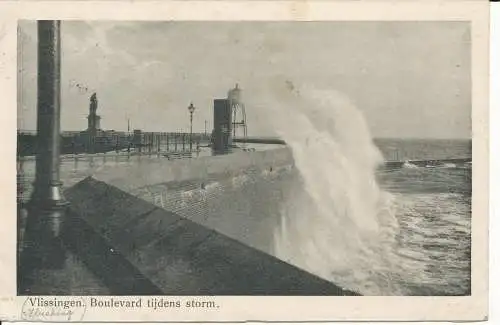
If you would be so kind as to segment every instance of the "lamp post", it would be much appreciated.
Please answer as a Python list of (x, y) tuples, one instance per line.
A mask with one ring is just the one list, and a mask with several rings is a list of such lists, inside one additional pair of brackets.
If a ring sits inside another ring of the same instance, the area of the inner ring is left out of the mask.
[(29, 203), (27, 221), (24, 239), (25, 243), (19, 266), (18, 287), (21, 294), (33, 294), (38, 291), (33, 287), (34, 281), (43, 282), (42, 277), (36, 277), (37, 271), (63, 269), (66, 257), (65, 251), (61, 244), (62, 240), (62, 229), (67, 203), (62, 194), (59, 170), (60, 154), (60, 65), (61, 58), (60, 49), (60, 21), (38, 21), (38, 83), (37, 106), (37, 141), (38, 141), (34, 190)]
[(193, 118), (193, 114), (195, 110), (195, 105), (194, 107), (193, 103), (190, 103), (189, 107), (188, 108), (190, 115), (190, 152), (192, 152), (192, 130)]

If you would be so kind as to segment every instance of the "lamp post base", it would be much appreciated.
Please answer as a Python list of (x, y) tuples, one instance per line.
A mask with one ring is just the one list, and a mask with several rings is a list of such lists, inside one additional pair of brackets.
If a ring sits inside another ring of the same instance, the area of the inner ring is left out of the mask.
[(38, 271), (47, 270), (59, 270), (64, 268), (66, 259), (66, 251), (63, 245), (62, 238), (66, 211), (68, 207), (68, 203), (64, 198), (60, 187), (61, 183), (52, 183), (49, 187), (42, 191), (41, 190), (35, 191), (27, 207), (28, 213), (25, 232), (24, 233), (18, 269), (18, 286), (19, 294), (33, 294), (32, 286), (37, 282), (41, 280), (37, 275)]

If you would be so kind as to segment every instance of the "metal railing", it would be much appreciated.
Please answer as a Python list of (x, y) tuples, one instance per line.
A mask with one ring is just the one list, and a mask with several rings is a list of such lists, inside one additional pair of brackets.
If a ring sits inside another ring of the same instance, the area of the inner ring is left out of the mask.
[[(191, 137), (189, 133), (171, 132), (118, 132), (110, 131), (99, 134), (91, 139), (83, 132), (70, 132), (62, 132), (61, 139), (61, 151), (60, 160), (63, 177), (72, 177), (78, 174), (82, 177), (85, 173), (89, 173), (99, 166), (112, 163), (133, 162), (133, 159), (144, 157), (161, 158), (169, 160), (196, 158), (205, 155), (211, 155), (210, 138), (204, 134), (196, 133)], [(18, 207), (22, 208), (29, 199), (35, 178), (36, 152), (36, 133), (28, 130), (18, 130), (17, 172), (17, 197)], [(93, 153), (89, 144), (92, 140), (94, 147)], [(188, 150), (192, 142), (192, 150)], [(67, 181), (63, 182), (68, 185)]]
[[(143, 132), (139, 131), (131, 132), (119, 132), (111, 130), (112, 131), (97, 131), (94, 135), (87, 132), (66, 131), (61, 133), (61, 154), (66, 155), (108, 153), (113, 152), (117, 153), (126, 151), (136, 155), (145, 153), (151, 155), (156, 152), (160, 152), (164, 151), (169, 152), (196, 152), (202, 146), (210, 146), (210, 136), (203, 133), (194, 133), (192, 134), (180, 132)], [(37, 151), (37, 133), (29, 130), (18, 130), (18, 156), (35, 156)]]

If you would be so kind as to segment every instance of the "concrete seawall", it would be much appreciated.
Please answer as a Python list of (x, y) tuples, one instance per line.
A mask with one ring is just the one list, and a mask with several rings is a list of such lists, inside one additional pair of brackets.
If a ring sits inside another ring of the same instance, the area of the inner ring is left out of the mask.
[(96, 294), (101, 295), (195, 295), (357, 295), (315, 275), (273, 257), (273, 239), (280, 220), (280, 205), (293, 195), (289, 191), (295, 181), (296, 172), (291, 151), (281, 146), (266, 151), (238, 152), (230, 155), (170, 161), (165, 158), (143, 158), (135, 161), (92, 169), (87, 177), (66, 189), (65, 195), (70, 203), (62, 237), (68, 255), (65, 268), (56, 272), (39, 274), (24, 280), (32, 282), (30, 292), (35, 294), (80, 295)]
[(63, 238), (66, 247), (83, 262), (83, 267), (69, 262), (62, 275), (84, 274), (86, 270), (92, 271), (96, 278), (77, 279), (71, 278), (64, 281), (49, 275), (52, 281), (43, 281), (51, 286), (36, 286), (36, 295), (54, 291), (56, 285), (58, 294), (85, 294), (94, 293), (118, 295), (358, 295), (352, 292), (341, 288), (332, 283), (245, 245), (226, 236), (138, 198), (110, 185), (89, 176), (65, 192), (71, 204), (64, 227)]
[(288, 147), (280, 146), (273, 149), (249, 152), (245, 151), (241, 151), (226, 155), (202, 157), (195, 159), (187, 159), (170, 161), (164, 158), (145, 158), (139, 165), (124, 166), (119, 168), (107, 166), (99, 171), (99, 179), (113, 183), (113, 185), (125, 188), (137, 188), (145, 186), (170, 182), (175, 181), (179, 182), (197, 179), (204, 179), (237, 175), (249, 169), (265, 169), (283, 166), (289, 166), (293, 165), (293, 156), (291, 151)]
[(163, 158), (143, 160), (139, 165), (103, 168), (93, 176), (98, 179), (166, 210), (174, 212), (181, 216), (269, 254), (274, 254), (274, 233), (280, 222), (280, 205), (288, 199), (290, 183), (294, 181), (295, 173), (292, 151), (288, 147), (278, 146), (269, 150), (247, 152), (243, 151), (227, 155), (175, 161), (169, 161)]
[(286, 196), (287, 181), (294, 172), (291, 151), (283, 147), (266, 151), (240, 152), (231, 155), (173, 161), (165, 159), (145, 159), (139, 164), (104, 168), (65, 191), (71, 205), (66, 244), (105, 285), (114, 294), (130, 294), (139, 290), (141, 294), (268, 295), (357, 295), (272, 256), (273, 233), (279, 220), (279, 204)]

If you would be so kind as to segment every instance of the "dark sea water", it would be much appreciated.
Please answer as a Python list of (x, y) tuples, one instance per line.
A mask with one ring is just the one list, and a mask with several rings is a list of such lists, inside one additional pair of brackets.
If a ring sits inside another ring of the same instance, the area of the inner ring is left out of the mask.
[(464, 158), (472, 157), (472, 141), (468, 139), (375, 139), (374, 142), (382, 153), (385, 159), (389, 161), (396, 160), (402, 161), (407, 160), (430, 159)]
[[(377, 220), (359, 213), (342, 215), (338, 210), (326, 219), (316, 217), (317, 202), (308, 198), (314, 189), (308, 189), (301, 181), (301, 173), (290, 169), (253, 171), (229, 179), (213, 180), (197, 180), (184, 184), (170, 184), (140, 189), (136, 194), (151, 202), (220, 231), (227, 235), (278, 257), (343, 286), (366, 295), (469, 295), (471, 287), (470, 272), (471, 232), (471, 166), (444, 165), (439, 167), (421, 167), (405, 164), (403, 168), (381, 169), (376, 172), (376, 179), (383, 192), (384, 204), (388, 206), (386, 216)], [(455, 140), (429, 140), (379, 139), (374, 141), (386, 160), (438, 159), (471, 157), (471, 141)], [(110, 159), (98, 158), (90, 160), (86, 157), (78, 161), (64, 160), (61, 165), (61, 178), (67, 188), (106, 165), (140, 164), (140, 159)], [(34, 161), (28, 161), (23, 163), (25, 196), (29, 196), (34, 170)], [(276, 251), (277, 239), (288, 239), (287, 253), (297, 257), (297, 263)], [(297, 218), (303, 218), (293, 228), (283, 224)], [(348, 207), (364, 206), (362, 202), (353, 202)], [(331, 189), (343, 191), (341, 183)], [(331, 207), (325, 202), (324, 207), (327, 215)], [(379, 230), (371, 232), (370, 222)], [(348, 220), (356, 215), (361, 220)]]
[[(396, 213), (399, 227), (397, 254), (401, 257), (400, 261), (409, 274), (401, 281), (407, 292), (414, 295), (469, 295), (471, 288), (470, 276), (471, 228), (471, 167), (449, 165), (433, 168), (408, 166), (404, 168), (387, 171), (380, 171), (377, 176), (381, 187), (394, 195), (397, 208)], [(401, 160), (422, 159), (472, 158), (471, 140), (378, 140), (376, 142), (387, 160), (391, 160), (393, 154), (397, 151)]]

